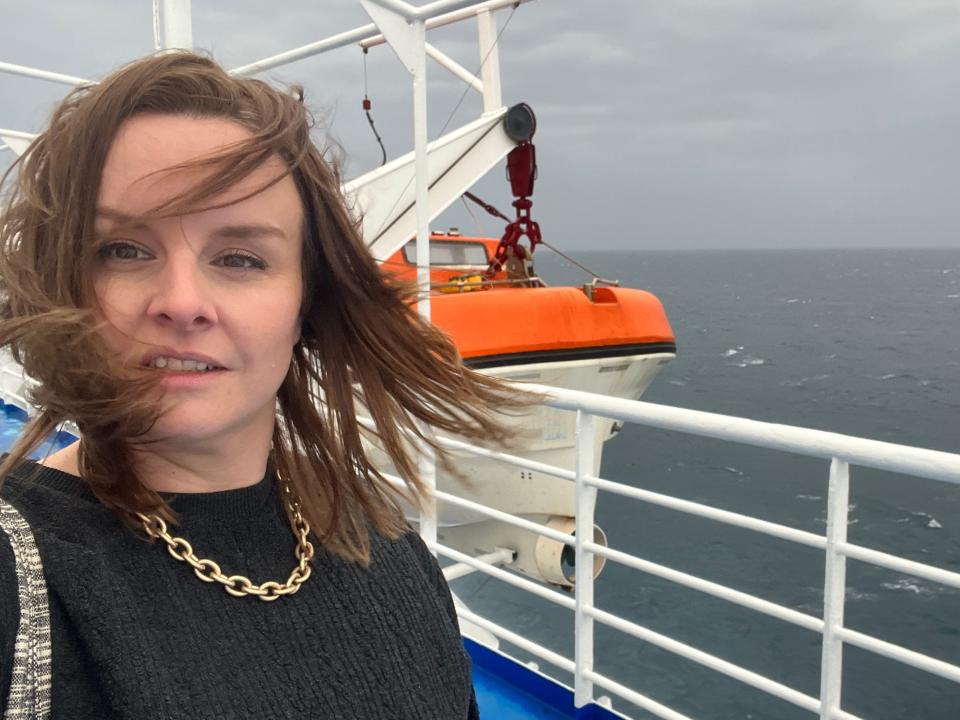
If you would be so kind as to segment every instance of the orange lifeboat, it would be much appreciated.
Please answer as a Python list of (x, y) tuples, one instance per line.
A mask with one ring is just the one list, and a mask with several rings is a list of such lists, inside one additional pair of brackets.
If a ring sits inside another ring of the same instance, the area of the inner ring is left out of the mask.
[[(499, 240), (489, 238), (465, 237), (454, 232), (431, 235), (431, 320), (453, 339), (466, 362), (475, 369), (592, 359), (675, 353), (675, 337), (659, 299), (642, 290), (606, 286), (546, 287), (536, 275), (512, 281), (504, 269), (484, 278)], [(416, 281), (416, 245), (412, 241), (384, 263), (384, 270), (401, 281)]]

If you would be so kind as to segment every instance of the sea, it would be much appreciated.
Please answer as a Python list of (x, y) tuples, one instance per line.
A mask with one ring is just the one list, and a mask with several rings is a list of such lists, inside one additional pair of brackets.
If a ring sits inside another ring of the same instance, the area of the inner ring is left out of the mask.
[[(665, 367), (642, 398), (651, 402), (830, 431), (943, 451), (960, 452), (960, 253), (960, 249), (570, 252), (571, 256), (598, 276), (654, 292), (663, 302), (678, 340), (678, 357)], [(606, 478), (822, 534), (825, 530), (828, 462), (629, 425), (605, 445), (601, 474)], [(613, 547), (813, 615), (822, 614), (823, 552), (638, 502), (601, 494), (596, 517)], [(821, 640), (816, 634), (609, 562), (596, 583), (597, 606), (815, 697), (819, 695)], [(849, 538), (852, 542), (960, 572), (960, 486), (853, 467), (851, 471)], [(604, 627), (597, 626), (596, 670), (690, 717), (700, 720), (808, 720), (813, 714), (704, 667)], [(960, 591), (850, 560), (847, 571), (846, 625), (887, 641), (960, 665)], [(960, 718), (960, 685), (852, 647), (844, 648), (842, 708), (870, 720), (952, 720)], [(573, 614), (492, 579), (471, 576), (455, 581), (454, 590), (475, 611), (572, 658)], [(578, 266), (542, 247), (537, 253), (537, 270), (551, 285), (580, 284), (591, 278)], [(638, 720), (654, 717), (614, 697), (613, 707)], [(540, 669), (570, 684), (572, 678), (539, 662)], [(504, 644), (510, 652), (532, 662), (531, 657)], [(16, 433), (16, 422), (8, 418), (7, 434)]]
[[(678, 356), (662, 370), (642, 399), (651, 402), (847, 434), (960, 454), (960, 248), (952, 249), (582, 252), (568, 254), (599, 276), (653, 292), (662, 300), (677, 338)], [(604, 445), (602, 477), (821, 534), (825, 532), (829, 462), (631, 425)], [(601, 493), (596, 516), (612, 547), (816, 616), (822, 616), (824, 553), (742, 529)], [(818, 634), (609, 562), (595, 585), (598, 607), (818, 698), (822, 642)], [(849, 541), (960, 572), (960, 486), (852, 467)], [(705, 720), (808, 720), (814, 714), (627, 635), (598, 625), (595, 669), (690, 717)], [(960, 591), (853, 561), (847, 562), (846, 626), (960, 666)], [(960, 717), (960, 685), (848, 645), (843, 654), (842, 708), (870, 720), (954, 720)], [(455, 583), (455, 590), (471, 609), (572, 658), (573, 614), (492, 580), (471, 577)], [(538, 272), (551, 284), (580, 284), (590, 278), (577, 266), (541, 247), (536, 257)], [(613, 706), (636, 718), (655, 717), (614, 698)], [(540, 669), (568, 682), (572, 679), (540, 662)]]

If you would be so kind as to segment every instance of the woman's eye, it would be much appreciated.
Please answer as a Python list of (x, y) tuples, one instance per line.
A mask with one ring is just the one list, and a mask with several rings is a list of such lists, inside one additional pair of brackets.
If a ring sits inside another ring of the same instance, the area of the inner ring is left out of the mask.
[(98, 252), (101, 258), (108, 260), (132, 261), (139, 260), (148, 259), (152, 256), (145, 250), (129, 242), (111, 242), (101, 247)]
[(266, 268), (266, 264), (259, 258), (251, 254), (245, 253), (233, 252), (219, 257), (215, 262), (225, 267), (235, 269), (257, 269), (262, 270)]

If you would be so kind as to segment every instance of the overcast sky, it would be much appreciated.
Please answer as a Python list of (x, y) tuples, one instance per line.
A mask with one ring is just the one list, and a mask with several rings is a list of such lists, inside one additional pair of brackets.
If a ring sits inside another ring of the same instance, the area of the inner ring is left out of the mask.
[[(549, 242), (567, 249), (749, 248), (960, 246), (960, 91), (960, 1), (920, 0), (537, 0), (497, 15), (502, 32), (500, 50), (505, 102), (527, 101), (537, 113), (539, 175), (533, 212)], [(153, 48), (151, 0), (46, 0), (36, 3), (0, 0), (0, 60), (94, 79)], [(195, 43), (230, 68), (370, 22), (355, 0), (193, 0)], [(332, 135), (344, 145), (350, 176), (379, 164), (379, 152), (359, 107), (363, 92), (362, 54), (353, 46), (273, 72), (270, 77), (304, 84), (309, 104), (328, 119)], [(369, 91), (377, 123), (392, 158), (412, 148), (411, 91), (408, 78), (389, 48), (379, 46), (368, 55)], [(37, 132), (67, 87), (0, 74), (0, 127)], [(431, 138), (436, 136), (463, 94), (463, 84), (434, 65), (429, 89)], [(428, 39), (472, 70), (479, 64), (473, 23), (434, 31)], [(511, 198), (500, 168), (477, 185), (479, 193), (507, 212)], [(453, 224), (472, 232), (479, 226), (461, 207), (444, 215), (435, 227)], [(470, 92), (449, 125), (465, 124), (479, 112), (479, 97)], [(499, 235), (500, 224), (477, 214), (480, 230)], [(8, 165), (13, 153), (2, 152), (0, 167)]]

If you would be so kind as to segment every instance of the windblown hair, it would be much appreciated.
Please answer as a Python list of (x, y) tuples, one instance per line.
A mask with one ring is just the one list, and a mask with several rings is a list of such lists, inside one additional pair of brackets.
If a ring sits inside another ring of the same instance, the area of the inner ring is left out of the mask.
[[(421, 501), (425, 495), (410, 438), (425, 440), (421, 423), (447, 433), (495, 443), (506, 439), (501, 413), (521, 407), (516, 391), (464, 367), (453, 342), (411, 310), (411, 291), (388, 280), (369, 253), (342, 194), (338, 169), (310, 139), (313, 118), (305, 107), (301, 88), (280, 91), (259, 80), (231, 76), (211, 60), (185, 51), (146, 57), (118, 70), (98, 84), (78, 87), (56, 108), (49, 125), (3, 179), (12, 187), (0, 220), (0, 342), (37, 382), (30, 399), (40, 409), (0, 468), (1, 479), (65, 420), (73, 420), (81, 432), (80, 471), (98, 500), (131, 524), (138, 511), (177, 521), (169, 505), (138, 477), (132, 446), (158, 419), (159, 377), (144, 368), (125, 366), (104, 344), (91, 281), (96, 257), (94, 223), (100, 181), (108, 151), (121, 123), (144, 112), (230, 120), (245, 128), (252, 136), (211, 157), (200, 158), (182, 167), (204, 169), (205, 181), (147, 213), (151, 217), (168, 217), (217, 206), (215, 198), (273, 157), (281, 157), (298, 190), (304, 210), (302, 269), (304, 279), (301, 340), (294, 348), (292, 364), (278, 392), (277, 416), (270, 461), (302, 497), (304, 516), (325, 546), (346, 558), (363, 562), (369, 559), (369, 527), (394, 538), (405, 530), (400, 498)], [(402, 494), (391, 486), (366, 453), (354, 403), (360, 401), (375, 423), (374, 438), (407, 486)]]

